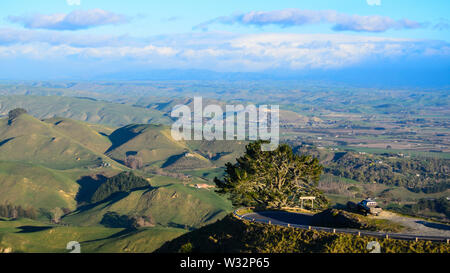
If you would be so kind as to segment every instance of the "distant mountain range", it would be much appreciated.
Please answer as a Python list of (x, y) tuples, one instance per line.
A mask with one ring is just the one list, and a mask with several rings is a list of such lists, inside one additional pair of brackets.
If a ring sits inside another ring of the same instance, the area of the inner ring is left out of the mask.
[(435, 87), (448, 87), (450, 83), (448, 76), (450, 69), (445, 62), (422, 63), (422, 66), (418, 67), (416, 63), (411, 63), (407, 60), (404, 61), (381, 66), (375, 62), (373, 65), (368, 65), (361, 67), (355, 66), (348, 68), (322, 69), (292, 70), (279, 70), (279, 69), (255, 72), (224, 72), (201, 69), (122, 69), (117, 72), (105, 74), (97, 73), (84, 74), (78, 77), (74, 76), (70, 78), (47, 78), (43, 77), (35, 78), (0, 78), (2, 80), (39, 80), (74, 81), (265, 81), (269, 80), (280, 81), (299, 81), (302, 83), (312, 83), (343, 84), (357, 87), (374, 88), (389, 88), (408, 87), (415, 88), (420, 87), (424, 88)]

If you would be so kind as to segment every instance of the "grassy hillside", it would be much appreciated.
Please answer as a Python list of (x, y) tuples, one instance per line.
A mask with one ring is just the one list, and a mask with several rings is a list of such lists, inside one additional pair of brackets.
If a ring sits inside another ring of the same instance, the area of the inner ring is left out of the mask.
[[(67, 169), (101, 163), (99, 159), (107, 150), (107, 155), (118, 162), (123, 163), (127, 155), (135, 155), (142, 159), (145, 166), (168, 167), (179, 170), (206, 168), (213, 166), (222, 167), (227, 161), (232, 161), (242, 153), (245, 146), (245, 142), (216, 141), (212, 142), (204, 141), (196, 141), (182, 142), (176, 141), (171, 137), (170, 126), (148, 125), (160, 123), (165, 124), (170, 124), (170, 119), (158, 110), (122, 104), (112, 103), (83, 98), (48, 96), (5, 96), (0, 98), (0, 114), (7, 115), (8, 111), (16, 107), (23, 107), (39, 119), (26, 115), (21, 116), (10, 125), (6, 119), (0, 122), (0, 159), (7, 160), (22, 161), (26, 158), (26, 162), (33, 163), (41, 162), (46, 166), (59, 169)], [(187, 152), (196, 155), (189, 159), (184, 158), (178, 163), (176, 159)], [(120, 126), (133, 123), (114, 131), (114, 128), (100, 125), (97, 124), (111, 124)], [(25, 147), (20, 153), (13, 154), (15, 147)], [(96, 124), (83, 123), (72, 119), (91, 122)], [(9, 155), (7, 159), (3, 155)]]
[[(102, 203), (90, 204), (88, 199), (82, 199), (91, 195), (108, 178), (128, 168), (120, 164), (129, 155), (141, 158), (148, 169), (164, 167), (168, 173), (175, 171), (189, 171), (202, 169), (201, 173), (214, 171), (215, 165), (222, 158), (235, 157), (234, 153), (244, 147), (243, 143), (211, 142), (177, 142), (171, 136), (170, 127), (161, 125), (131, 125), (116, 129), (111, 127), (56, 117), (41, 120), (27, 114), (22, 114), (12, 118), (0, 118), (0, 202), (50, 211), (55, 208), (66, 208), (74, 212), (63, 217), (62, 222), (70, 225), (65, 227), (51, 225), (45, 213), (38, 216), (41, 221), (24, 220), (10, 221), (0, 220), (0, 247), (2, 251), (35, 252), (66, 252), (64, 244), (73, 240), (80, 241), (85, 252), (149, 252), (155, 250), (165, 242), (181, 235), (189, 230), (214, 222), (228, 214), (232, 209), (230, 202), (218, 195), (211, 189), (198, 189), (192, 186), (197, 183), (211, 183), (194, 175), (183, 180), (157, 175), (151, 176), (150, 182), (153, 188), (136, 190), (129, 193), (117, 193)], [(113, 212), (125, 217), (144, 217), (151, 220), (147, 226), (134, 231), (107, 227), (103, 225), (104, 215)], [(143, 169), (135, 171), (139, 176), (150, 177)]]
[(245, 151), (245, 146), (249, 143), (246, 141), (232, 141), (223, 140), (219, 141), (188, 141), (187, 144), (191, 150), (199, 154), (212, 161), (214, 165), (218, 167), (222, 167), (228, 162), (235, 162), (235, 159), (241, 156)]
[(0, 115), (7, 115), (8, 111), (17, 108), (23, 108), (33, 115), (42, 119), (47, 118), (52, 118), (56, 116), (90, 122), (118, 126), (122, 126), (133, 123), (157, 123), (170, 124), (170, 118), (165, 117), (163, 113), (157, 110), (116, 103), (94, 100), (96, 99), (57, 96), (26, 96), (18, 95), (16, 96), (0, 96)]
[(223, 217), (230, 212), (232, 208), (230, 203), (211, 191), (203, 189), (196, 189), (182, 184), (172, 179), (172, 184), (162, 185), (154, 189), (133, 191), (129, 194), (120, 195), (113, 199), (103, 203), (78, 211), (63, 218), (63, 222), (76, 225), (89, 226), (99, 225), (104, 215), (108, 212), (116, 212), (121, 215), (140, 216), (144, 216), (152, 218), (155, 224), (159, 226), (178, 227), (197, 227), (214, 221)]
[[(109, 161), (103, 154), (95, 151), (88, 148), (100, 143), (99, 149), (108, 145), (108, 140), (85, 125), (72, 126), (67, 122), (62, 122), (54, 124), (41, 121), (27, 114), (24, 114), (11, 121), (6, 118), (0, 120), (0, 160), (3, 160), (38, 164), (55, 169), (69, 169), (96, 165), (100, 164), (103, 160)], [(87, 134), (82, 136), (83, 132)], [(77, 141), (78, 138), (81, 142)]]
[(86, 253), (98, 252), (109, 253), (134, 252), (149, 253), (160, 247), (165, 242), (181, 235), (187, 231), (173, 228), (147, 228), (134, 231), (130, 231), (119, 228), (91, 227), (66, 227), (50, 225), (38, 221), (23, 219), (12, 221), (0, 218), (0, 253), (5, 252), (49, 253), (65, 253), (70, 252), (66, 248), (67, 243), (71, 241), (78, 241), (81, 245), (81, 252)]
[(184, 153), (184, 154), (172, 156), (164, 163), (162, 167), (169, 171), (174, 171), (189, 170), (196, 169), (209, 168), (213, 167), (212, 163), (207, 159), (200, 155), (195, 153)]
[(125, 158), (129, 155), (135, 156), (142, 159), (144, 167), (150, 166), (167, 168), (170, 170), (187, 170), (207, 168), (215, 166), (222, 166), (227, 162), (232, 161), (244, 152), (246, 141), (177, 141), (172, 138), (170, 127), (162, 125), (153, 125), (135, 124), (119, 128), (110, 135), (113, 146), (108, 150), (107, 155), (119, 162), (124, 162)]
[(344, 234), (337, 234), (322, 232), (311, 230), (304, 230), (250, 222), (238, 220), (231, 215), (217, 222), (186, 234), (163, 245), (157, 252), (168, 253), (180, 252), (189, 253), (191, 252), (196, 253), (368, 253), (367, 244), (371, 241), (377, 241), (381, 244), (381, 253), (450, 253), (450, 248), (449, 244), (443, 243), (436, 243), (421, 241), (417, 242), (388, 239), (378, 239), (369, 237)]
[(186, 233), (186, 230), (177, 228), (156, 227), (152, 228), (147, 228), (128, 233), (118, 236), (112, 236), (103, 240), (81, 243), (82, 250), (85, 252), (102, 253), (149, 253), (153, 252), (165, 243)]
[(26, 207), (43, 208), (51, 209), (49, 208), (60, 207), (74, 209), (76, 205), (75, 199), (79, 186), (75, 181), (69, 178), (61, 172), (49, 169), (44, 167), (23, 163), (17, 163), (0, 161), (0, 197), (1, 203), (9, 203)]
[(113, 143), (112, 149), (109, 150), (107, 154), (112, 158), (120, 162), (125, 160), (127, 155), (133, 155), (137, 156), (143, 160), (144, 165), (148, 166), (159, 162), (161, 166), (169, 157), (181, 154), (187, 151), (187, 148), (183, 142), (177, 142), (171, 137), (170, 128), (165, 126), (151, 125), (130, 125), (121, 128), (112, 133), (110, 137)]
[[(114, 173), (114, 169), (121, 170), (121, 166), (103, 154), (112, 143), (105, 134), (113, 129), (103, 126), (95, 125), (67, 119), (57, 118), (42, 121), (27, 114), (23, 114), (11, 120), (7, 118), (0, 119), (0, 186), (2, 190), (0, 194), (0, 204), (8, 203), (29, 207), (50, 209), (57, 207), (75, 209), (77, 204), (75, 200), (80, 186), (77, 181), (83, 176), (92, 174), (96, 172), (107, 173)], [(104, 162), (111, 163), (111, 168), (98, 168)]]
[[(4, 202), (43, 208), (63, 207), (75, 209), (78, 192), (89, 195), (86, 190), (95, 188), (87, 184), (91, 180), (81, 178), (97, 174), (113, 175), (113, 170), (119, 171), (127, 168), (114, 161), (123, 162), (128, 155), (133, 155), (142, 159), (146, 166), (164, 167), (171, 171), (211, 168), (215, 159), (212, 155), (230, 152), (233, 146), (227, 147), (224, 142), (220, 145), (200, 142), (190, 146), (183, 142), (175, 141), (171, 136), (169, 127), (160, 125), (129, 125), (113, 131), (110, 127), (91, 124), (64, 118), (53, 118), (42, 121), (27, 114), (22, 114), (12, 120), (6, 118), (0, 120), (0, 158), (3, 175), (0, 179), (0, 184), (4, 189), (1, 194)], [(156, 219), (158, 224), (165, 225), (197, 226), (212, 219), (216, 219), (228, 210), (230, 205), (211, 192), (181, 185), (181, 181), (173, 179), (165, 184), (159, 184), (159, 188), (151, 192), (133, 193), (126, 197), (107, 204), (103, 204), (77, 216), (70, 223), (97, 224), (101, 221), (103, 214), (109, 210), (128, 215), (138, 213), (145, 214), (150, 213)], [(175, 209), (168, 213), (163, 213), (166, 208), (175, 206), (184, 211), (184, 215)], [(101, 167), (104, 162), (110, 163), (112, 167)], [(202, 154), (206, 154), (210, 158), (205, 158)], [(181, 196), (173, 199), (172, 196)]]
[(64, 135), (69, 137), (75, 140), (91, 150), (95, 151), (99, 153), (103, 153), (113, 144), (109, 139), (108, 135), (112, 133), (113, 128), (105, 126), (86, 123), (70, 119), (64, 118), (52, 118), (43, 121), (50, 124), (51, 124), (53, 129)]
[[(152, 97), (150, 98), (141, 98), (134, 104), (136, 105), (168, 113), (177, 105), (186, 105), (192, 109), (194, 108), (194, 102), (192, 98), (167, 99), (157, 98)], [(309, 123), (319, 123), (324, 122), (318, 118), (311, 118), (297, 113), (293, 111), (287, 110), (280, 110), (280, 123), (284, 125), (301, 125), (303, 126)], [(224, 110), (227, 104), (234, 105), (242, 105), (246, 106), (248, 104), (241, 101), (229, 103), (223, 100), (221, 101), (215, 99), (203, 98), (203, 105), (219, 105)]]

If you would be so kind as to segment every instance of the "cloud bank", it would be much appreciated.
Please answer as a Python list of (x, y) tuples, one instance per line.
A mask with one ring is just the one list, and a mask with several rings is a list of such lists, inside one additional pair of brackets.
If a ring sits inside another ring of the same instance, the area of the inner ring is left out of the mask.
[(76, 10), (67, 14), (62, 13), (46, 15), (38, 14), (27, 16), (9, 16), (8, 20), (14, 23), (18, 23), (29, 29), (38, 29), (61, 30), (78, 30), (91, 28), (105, 25), (126, 23), (128, 20), (126, 16), (110, 12), (100, 9), (93, 9), (89, 10)]
[(259, 26), (272, 25), (278, 25), (282, 27), (287, 27), (327, 23), (335, 25), (331, 28), (336, 31), (376, 32), (384, 32), (391, 29), (414, 29), (423, 27), (424, 24), (407, 19), (395, 20), (389, 17), (376, 15), (370, 16), (350, 15), (330, 10), (315, 11), (311, 10), (289, 9), (280, 10), (264, 12), (265, 11), (256, 11), (228, 16), (219, 17), (195, 26), (194, 29), (200, 29), (207, 30), (210, 25), (218, 23), (223, 24), (235, 24)]
[(297, 70), (318, 69), (336, 69), (350, 67), (374, 60), (392, 60), (404, 58), (450, 57), (450, 45), (446, 42), (348, 35), (302, 34), (282, 34), (276, 33), (254, 34), (239, 34), (208, 32), (138, 38), (123, 36), (110, 36), (94, 37), (86, 35), (68, 35), (55, 31), (0, 29), (0, 60), (22, 58), (37, 60), (61, 60), (69, 64), (76, 59), (85, 63), (93, 63), (114, 61), (129, 65), (137, 64), (148, 67), (160, 68), (207, 69), (223, 71), (252, 72), (281, 69)]

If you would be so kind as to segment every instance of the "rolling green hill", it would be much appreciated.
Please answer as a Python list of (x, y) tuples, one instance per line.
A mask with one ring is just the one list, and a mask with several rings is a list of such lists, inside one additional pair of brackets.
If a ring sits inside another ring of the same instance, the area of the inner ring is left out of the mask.
[(212, 191), (201, 189), (196, 189), (182, 184), (174, 179), (170, 179), (173, 184), (168, 184), (160, 186), (154, 189), (140, 190), (134, 191), (129, 194), (120, 195), (115, 198), (88, 208), (77, 211), (63, 218), (64, 223), (75, 224), (85, 226), (92, 226), (99, 225), (104, 215), (108, 212), (115, 212), (121, 215), (138, 216), (145, 216), (151, 218), (156, 225), (171, 227), (198, 227), (215, 221), (225, 216), (232, 208), (230, 203)]
[(153, 228), (147, 228), (136, 231), (119, 236), (114, 236), (98, 241), (94, 241), (83, 243), (81, 243), (81, 248), (86, 252), (101, 253), (152, 253), (166, 242), (178, 237), (187, 232), (186, 230), (177, 228), (159, 227), (155, 227)]
[[(177, 142), (171, 136), (169, 127), (161, 125), (130, 125), (115, 130), (107, 126), (90, 124), (65, 118), (53, 118), (45, 120), (39, 120), (26, 113), (12, 119), (5, 118), (0, 120), (0, 159), (3, 163), (3, 171), (7, 176), (2, 177), (1, 184), (7, 188), (3, 192), (8, 198), (3, 200), (13, 203), (49, 208), (54, 206), (74, 208), (76, 203), (74, 199), (80, 186), (77, 182), (80, 177), (72, 176), (68, 178), (62, 171), (69, 171), (77, 169), (84, 169), (92, 174), (108, 171), (102, 166), (105, 162), (118, 171), (127, 169), (121, 164), (128, 155), (133, 155), (142, 159), (145, 166), (163, 167), (170, 171), (183, 171), (214, 168), (214, 163), (222, 164), (219, 159), (233, 157), (237, 148), (244, 149), (242, 143), (232, 142)], [(41, 190), (33, 193), (29, 188)], [(40, 175), (31, 176), (27, 174), (40, 173)], [(59, 186), (66, 185), (70, 184), (70, 188)], [(28, 189), (20, 193), (20, 188)], [(159, 189), (163, 194), (166, 189)]]
[[(123, 126), (135, 123), (171, 124), (170, 111), (177, 105), (186, 105), (193, 109), (193, 98), (181, 99), (170, 99), (150, 97), (144, 97), (135, 102), (128, 101), (127, 103), (114, 103), (93, 98), (98, 96), (107, 98), (108, 96), (90, 93), (86, 93), (86, 97), (82, 97), (82, 92), (79, 97), (75, 97), (76, 93), (65, 96), (57, 96), (52, 93), (44, 93), (41, 95), (18, 95), (0, 96), (0, 115), (7, 115), (8, 111), (17, 108), (22, 108), (26, 109), (33, 115), (42, 119), (52, 118), (56, 116), (94, 123), (118, 126)], [(305, 125), (308, 123), (321, 123), (322, 120), (305, 116), (289, 110), (280, 110), (280, 123), (283, 125)], [(206, 105), (215, 104), (225, 108), (226, 102), (205, 98), (203, 102)], [(57, 89), (64, 94), (63, 89)], [(235, 104), (243, 104), (241, 103), (232, 103)]]
[(188, 170), (222, 166), (227, 162), (232, 161), (245, 151), (245, 141), (177, 141), (172, 138), (170, 127), (162, 125), (147, 125), (137, 124), (126, 126), (118, 129), (109, 136), (113, 144), (106, 154), (118, 162), (124, 162), (128, 154), (142, 159), (144, 167), (150, 166), (167, 168), (170, 170)]
[(91, 150), (100, 153), (104, 153), (110, 146), (111, 148), (112, 143), (109, 139), (108, 135), (111, 134), (114, 129), (110, 127), (94, 124), (87, 123), (65, 118), (59, 118), (55, 117), (50, 119), (44, 120), (44, 122), (51, 124), (53, 129), (62, 134), (63, 134), (80, 143)]
[(2, 204), (9, 203), (28, 207), (50, 209), (57, 207), (72, 209), (76, 208), (76, 196), (80, 187), (77, 181), (81, 175), (87, 175), (95, 172), (96, 168), (104, 162), (111, 164), (111, 170), (122, 167), (102, 154), (111, 144), (108, 137), (101, 134), (103, 132), (107, 133), (109, 128), (66, 119), (54, 119), (41, 121), (25, 113), (13, 119), (0, 119), (0, 188), (1, 186), (0, 199)]
[[(191, 98), (182, 98), (168, 99), (149, 97), (151, 98), (141, 98), (133, 105), (137, 106), (144, 107), (148, 109), (152, 109), (167, 113), (169, 113), (175, 106), (180, 105), (186, 105), (192, 109), (194, 109), (194, 100)], [(280, 124), (285, 125), (305, 125), (308, 123), (319, 123), (324, 122), (317, 117), (313, 118), (302, 115), (290, 110), (280, 110)], [(219, 105), (224, 110), (227, 104), (234, 105), (245, 105), (248, 103), (236, 102), (229, 103), (225, 101), (220, 101), (215, 99), (203, 98), (203, 105)]]
[[(23, 162), (42, 165), (54, 169), (70, 169), (88, 166), (94, 166), (99, 164), (103, 161), (110, 161), (99, 151), (108, 146), (108, 138), (100, 135), (86, 125), (77, 124), (76, 122), (69, 122), (62, 120), (60, 122), (50, 123), (41, 121), (27, 114), (23, 114), (11, 121), (7, 119), (0, 119), (0, 160), (8, 161)], [(99, 145), (93, 150), (89, 149), (95, 145)]]
[[(210, 189), (194, 188), (195, 183), (211, 183), (194, 175), (196, 170), (213, 171), (222, 160), (234, 157), (236, 152), (244, 149), (244, 143), (232, 142), (178, 142), (171, 137), (170, 127), (162, 125), (134, 124), (117, 129), (112, 127), (57, 117), (41, 120), (27, 114), (21, 114), (12, 118), (0, 119), (0, 201), (5, 204), (20, 205), (26, 208), (33, 208), (40, 212), (39, 221), (25, 219), (13, 221), (0, 220), (0, 247), (3, 251), (46, 252), (66, 252), (65, 245), (68, 241), (79, 240), (86, 252), (152, 252), (165, 242), (181, 235), (189, 230), (214, 222), (228, 214), (232, 209), (231, 203)], [(152, 187), (144, 189), (139, 188), (127, 193), (122, 192), (114, 193), (103, 202), (92, 204), (86, 198), (81, 201), (80, 196), (91, 196), (108, 178), (128, 169), (120, 163), (129, 155), (142, 158), (146, 167), (164, 168), (168, 174), (175, 171), (193, 172), (187, 180), (145, 173), (146, 169), (135, 170), (136, 174), (148, 180)], [(106, 227), (103, 221), (105, 214), (113, 212), (122, 217), (144, 217), (152, 222), (135, 230)], [(46, 213), (56, 208), (65, 208), (72, 212), (61, 218), (66, 227), (51, 225)], [(33, 226), (33, 232), (19, 230), (24, 226)]]
[(14, 96), (0, 96), (0, 115), (7, 115), (8, 111), (17, 108), (23, 108), (33, 115), (41, 119), (52, 118), (56, 116), (94, 123), (104, 124), (118, 126), (122, 126), (133, 123), (155, 123), (170, 124), (171, 118), (164, 116), (164, 113), (154, 109), (148, 109), (141, 107), (135, 107), (131, 105), (102, 101), (88, 98), (83, 98), (59, 96), (30, 96), (16, 95)]
[(154, 227), (142, 229), (134, 231), (129, 231), (122, 228), (88, 227), (57, 226), (33, 220), (25, 219), (12, 220), (0, 218), (0, 253), (18, 253), (22, 252), (31, 253), (66, 253), (70, 252), (66, 248), (67, 243), (71, 241), (77, 241), (81, 243), (81, 253), (119, 253), (123, 252), (144, 253), (149, 253), (154, 251), (167, 241), (171, 240), (185, 233), (184, 229)]
[(209, 160), (198, 154), (194, 153), (185, 153), (185, 154), (173, 156), (166, 161), (163, 166), (166, 170), (170, 171), (174, 171), (189, 170), (196, 169), (209, 168), (213, 167), (213, 166)]
[(181, 154), (187, 151), (186, 145), (182, 142), (175, 141), (171, 136), (169, 127), (157, 125), (130, 125), (121, 128), (113, 132), (110, 137), (112, 141), (113, 145), (107, 153), (107, 155), (119, 162), (123, 162), (128, 155), (134, 155), (142, 159), (145, 166), (151, 165), (159, 162), (161, 166), (169, 157)]
[(75, 181), (66, 176), (61, 172), (39, 166), (23, 163), (4, 162), (0, 160), (0, 199), (2, 204), (9, 203), (26, 207), (43, 208), (50, 209), (55, 207), (59, 207), (73, 209), (76, 207), (75, 197), (79, 187)]
[(248, 141), (235, 141), (219, 140), (214, 141), (188, 141), (187, 144), (190, 149), (195, 152), (212, 161), (213, 164), (217, 167), (222, 167), (228, 162), (235, 162), (236, 158), (240, 157), (245, 151), (245, 147), (248, 143)]

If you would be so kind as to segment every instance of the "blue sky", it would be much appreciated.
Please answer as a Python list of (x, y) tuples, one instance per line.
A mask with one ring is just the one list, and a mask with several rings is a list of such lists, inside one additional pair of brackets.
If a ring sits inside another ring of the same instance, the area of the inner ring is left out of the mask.
[(2, 1), (0, 12), (0, 77), (5, 79), (18, 77), (73, 78), (96, 74), (118, 73), (122, 70), (137, 71), (152, 69), (204, 69), (229, 72), (343, 70), (356, 67), (381, 66), (386, 63), (402, 66), (435, 64), (434, 69), (448, 71), (450, 51), (450, 1), (444, 0), (415, 1), (397, 0), (361, 0), (303, 1), (299, 0), (255, 1), (251, 0), (201, 1), (78, 0)]

